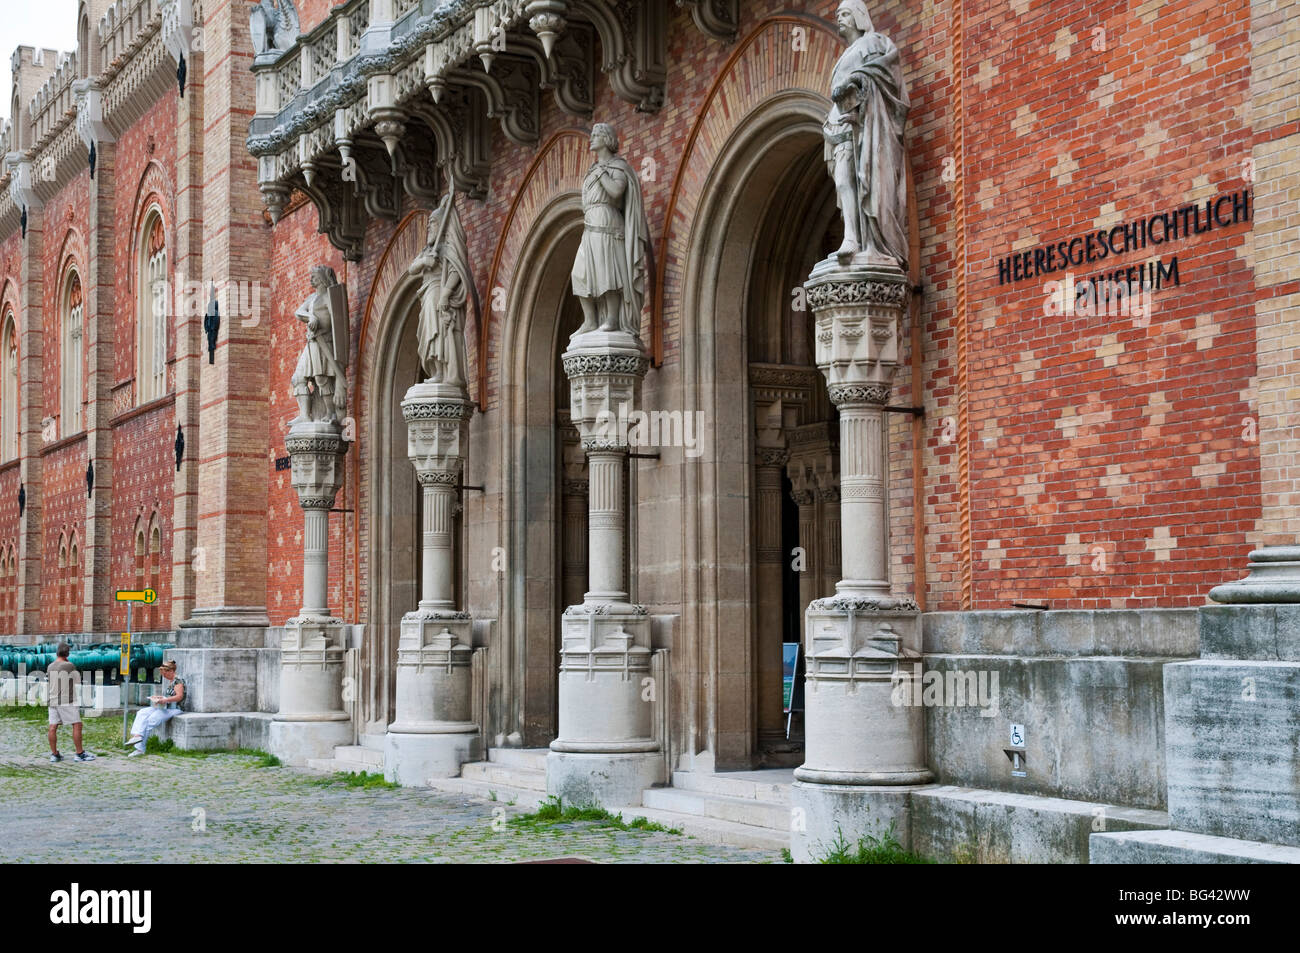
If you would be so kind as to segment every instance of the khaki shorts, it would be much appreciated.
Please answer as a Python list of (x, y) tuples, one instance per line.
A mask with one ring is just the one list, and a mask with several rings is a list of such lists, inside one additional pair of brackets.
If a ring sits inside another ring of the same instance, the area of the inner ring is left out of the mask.
[(82, 720), (80, 714), (79, 706), (75, 704), (49, 706), (49, 725), (68, 724), (79, 724)]

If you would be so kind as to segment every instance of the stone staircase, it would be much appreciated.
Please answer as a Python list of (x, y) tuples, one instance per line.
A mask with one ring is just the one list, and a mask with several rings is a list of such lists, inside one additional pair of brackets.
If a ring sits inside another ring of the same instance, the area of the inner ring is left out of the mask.
[(463, 763), (460, 777), (441, 779), (431, 779), (429, 783), (432, 789), (449, 793), (467, 794), (514, 805), (533, 811), (546, 797), (545, 765), (548, 749), (493, 748), (488, 751), (488, 761)]
[[(641, 805), (609, 806), (609, 810), (630, 819), (640, 816), (691, 835), (706, 843), (777, 850), (789, 846), (791, 770), (768, 770), (712, 774), (674, 772), (673, 786), (644, 790)], [(547, 749), (520, 749), (494, 748), (488, 751), (488, 760), (463, 764), (460, 778), (430, 779), (430, 787), (438, 791), (476, 796), (533, 811), (546, 797), (545, 765)]]
[(793, 780), (793, 769), (768, 769), (710, 774), (677, 771), (672, 774), (672, 787), (651, 788), (643, 792), (642, 805), (620, 809), (626, 817), (638, 815), (684, 832), (709, 843), (777, 850), (790, 845), (790, 786)]
[(336, 746), (333, 759), (310, 759), (306, 766), (308, 770), (324, 773), (363, 773), (382, 774), (384, 770), (384, 740), (382, 735), (363, 735), (360, 745)]

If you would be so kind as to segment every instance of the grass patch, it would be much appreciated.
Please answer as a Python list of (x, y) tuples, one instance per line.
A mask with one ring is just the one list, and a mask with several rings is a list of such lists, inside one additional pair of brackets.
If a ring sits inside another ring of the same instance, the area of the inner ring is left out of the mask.
[(897, 841), (893, 822), (882, 836), (868, 834), (859, 839), (855, 847), (844, 838), (842, 830), (837, 827), (837, 835), (827, 854), (818, 860), (824, 864), (929, 864), (935, 862), (907, 850)]
[(560, 798), (552, 796), (544, 800), (535, 812), (516, 816), (507, 822), (514, 827), (535, 830), (544, 830), (563, 823), (585, 822), (597, 827), (606, 827), (626, 831), (638, 831), (681, 835), (681, 831), (649, 820), (644, 817), (636, 817), (626, 822), (621, 814), (614, 814), (597, 805), (576, 805), (564, 806)]
[(367, 772), (336, 772), (329, 775), (306, 779), (307, 783), (318, 786), (328, 786), (341, 784), (351, 788), (372, 789), (400, 789), (399, 783), (386, 781), (382, 774)]
[(254, 768), (279, 767), (282, 763), (278, 757), (256, 748), (222, 749), (186, 749), (178, 748), (172, 739), (161, 740), (156, 736), (150, 736), (146, 742), (146, 753), (171, 755), (189, 758), (203, 759), (212, 756), (232, 755), (237, 756), (253, 757), (257, 759)]

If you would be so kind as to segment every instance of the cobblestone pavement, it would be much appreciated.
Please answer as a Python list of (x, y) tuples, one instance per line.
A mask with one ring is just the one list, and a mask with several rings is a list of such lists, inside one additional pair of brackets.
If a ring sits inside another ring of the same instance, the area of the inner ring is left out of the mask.
[(201, 757), (162, 753), (129, 760), (120, 744), (121, 721), (110, 717), (86, 720), (87, 748), (100, 756), (93, 763), (75, 763), (69, 728), (59, 728), (63, 763), (49, 764), (43, 710), (0, 709), (0, 863), (249, 862), (507, 862), (575, 856), (599, 862), (648, 863), (780, 862), (779, 853), (708, 845), (684, 835), (619, 830), (583, 822), (539, 829), (508, 824), (522, 809), (473, 797), (424, 790), (350, 787), (338, 780), (280, 766), (260, 767), (257, 755), (219, 753)]

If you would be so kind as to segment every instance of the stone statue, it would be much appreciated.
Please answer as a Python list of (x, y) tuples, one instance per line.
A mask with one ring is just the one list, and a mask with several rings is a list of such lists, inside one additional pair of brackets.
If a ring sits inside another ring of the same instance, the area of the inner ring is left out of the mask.
[(314, 266), (309, 273), (313, 291), (294, 314), (307, 325), (306, 344), (300, 356), (291, 380), (293, 394), (297, 400), (300, 412), (294, 423), (304, 421), (338, 423), (346, 414), (346, 369), (348, 342), (348, 319), (346, 287), (338, 282), (334, 270), (326, 266)]
[(299, 19), (292, 0), (257, 0), (250, 14), (250, 29), (255, 54), (260, 54), (288, 49), (297, 40), (300, 30)]
[(408, 274), (422, 276), (421, 299), (418, 329), (418, 351), (420, 363), (428, 382), (466, 387), (468, 364), (464, 329), (469, 296), (474, 290), (465, 231), (458, 216), (453, 192), (449, 192), (440, 207), (429, 216), (426, 248), (409, 265)]
[(843, 262), (859, 252), (895, 258), (901, 268), (906, 269), (908, 245), (906, 171), (903, 135), (909, 105), (898, 49), (889, 38), (875, 31), (863, 0), (843, 0), (836, 15), (840, 35), (850, 43), (833, 70), (831, 96), (833, 104), (824, 126), (825, 154), (844, 222), (845, 241), (835, 255)]
[(580, 299), (585, 321), (573, 337), (595, 330), (626, 332), (639, 339), (641, 313), (652, 268), (650, 239), (638, 176), (628, 162), (618, 154), (618, 137), (612, 125), (596, 124), (591, 135), (591, 150), (597, 157), (583, 184), (584, 230), (571, 277), (573, 293)]

